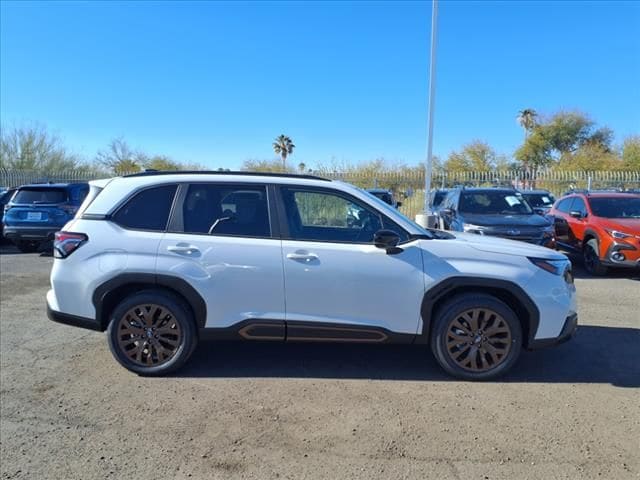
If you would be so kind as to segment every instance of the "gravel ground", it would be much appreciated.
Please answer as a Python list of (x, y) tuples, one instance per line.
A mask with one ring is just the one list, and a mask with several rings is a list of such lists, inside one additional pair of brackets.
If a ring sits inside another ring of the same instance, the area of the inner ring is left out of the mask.
[(573, 341), (553, 349), (524, 354), (511, 375), (497, 383), (454, 382), (443, 374), (424, 347), (391, 346), (243, 344), (201, 344), (188, 366), (173, 378), (143, 379), (119, 367), (111, 357), (103, 334), (52, 323), (45, 316), (44, 300), (52, 259), (3, 248), (0, 257), (0, 471), (3, 479), (193, 478), (214, 479), (324, 478), (551, 479), (579, 478), (640, 479), (640, 278), (629, 272), (594, 280), (577, 271), (581, 326)]

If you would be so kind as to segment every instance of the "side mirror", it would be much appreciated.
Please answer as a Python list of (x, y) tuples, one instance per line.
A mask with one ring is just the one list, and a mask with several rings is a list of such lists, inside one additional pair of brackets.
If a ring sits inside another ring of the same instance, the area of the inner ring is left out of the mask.
[(578, 211), (570, 211), (569, 215), (574, 218), (580, 219), (583, 218), (582, 212)]
[(541, 208), (533, 208), (533, 212), (538, 215), (544, 216), (545, 214), (545, 210)]
[(397, 246), (400, 241), (400, 236), (396, 232), (389, 230), (378, 230), (374, 235), (374, 245), (378, 248), (385, 249), (388, 254), (394, 254), (399, 253), (403, 250)]
[(236, 217), (235, 214), (231, 214), (231, 215), (223, 217), (216, 219), (209, 229), (208, 232), (209, 235), (213, 234), (214, 231), (217, 226), (222, 223), (232, 221), (236, 221)]

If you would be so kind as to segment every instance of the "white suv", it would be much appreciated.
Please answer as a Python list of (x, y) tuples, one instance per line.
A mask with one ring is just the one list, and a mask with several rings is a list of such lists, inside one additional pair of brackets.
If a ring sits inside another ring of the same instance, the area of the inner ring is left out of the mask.
[(54, 321), (107, 332), (109, 346), (118, 363), (141, 375), (163, 375), (184, 365), (201, 338), (249, 340), (427, 344), (444, 370), (457, 377), (474, 380), (490, 379), (508, 371), (524, 348), (531, 349), (558, 343), (570, 337), (577, 327), (575, 291), (569, 260), (563, 255), (542, 247), (477, 235), (425, 230), (382, 201), (353, 185), (309, 176), (215, 172), (149, 172), (92, 182), (90, 192), (76, 216), (56, 236), (50, 291), (47, 295), (48, 315)]

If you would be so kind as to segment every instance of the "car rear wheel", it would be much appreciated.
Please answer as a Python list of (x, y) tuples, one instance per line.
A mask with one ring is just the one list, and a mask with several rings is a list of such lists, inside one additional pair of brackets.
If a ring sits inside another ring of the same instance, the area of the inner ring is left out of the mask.
[(436, 315), (431, 338), (431, 347), (437, 361), (445, 371), (455, 377), (467, 380), (488, 380), (505, 374), (513, 365), (519, 357), (522, 346), (522, 330), (519, 320), (511, 308), (503, 302), (493, 296), (484, 294), (474, 294), (455, 297), (440, 308)]
[(179, 299), (165, 292), (151, 291), (144, 291), (132, 295), (120, 303), (112, 313), (108, 329), (108, 341), (110, 349), (117, 361), (126, 368), (141, 375), (155, 376), (164, 375), (176, 371), (189, 359), (197, 344), (197, 331), (189, 308)]
[(583, 256), (585, 269), (591, 274), (599, 276), (606, 275), (608, 269), (602, 263), (599, 257), (599, 246), (596, 239), (592, 238), (586, 244), (583, 249)]
[(15, 243), (18, 249), (23, 253), (33, 253), (37, 251), (39, 247), (39, 243), (38, 242), (21, 240)]

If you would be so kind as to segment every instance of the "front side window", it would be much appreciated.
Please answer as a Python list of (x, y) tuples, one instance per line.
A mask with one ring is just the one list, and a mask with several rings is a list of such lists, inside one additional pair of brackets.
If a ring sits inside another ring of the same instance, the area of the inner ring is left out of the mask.
[(334, 193), (318, 191), (306, 191), (284, 188), (282, 191), (290, 237), (297, 240), (321, 241), (325, 242), (372, 243), (375, 232), (384, 229), (390, 229), (401, 235), (401, 241), (407, 240), (408, 236), (404, 231), (373, 209), (358, 202)]
[(571, 210), (580, 212), (585, 217), (587, 213), (586, 209), (585, 204), (582, 198), (578, 197), (576, 197), (571, 207)]
[(574, 197), (570, 197), (565, 199), (559, 201), (559, 202), (556, 208), (559, 212), (569, 213), (572, 204), (574, 199)]
[(267, 195), (265, 186), (217, 184), (191, 184), (188, 189), (182, 208), (184, 233), (218, 235), (225, 235), (255, 237), (271, 237), (271, 232), (269, 219)]
[(126, 228), (138, 230), (165, 231), (174, 197), (177, 188), (176, 185), (165, 185), (157, 187), (145, 189), (134, 196), (122, 207), (116, 212), (113, 218), (114, 222)]

